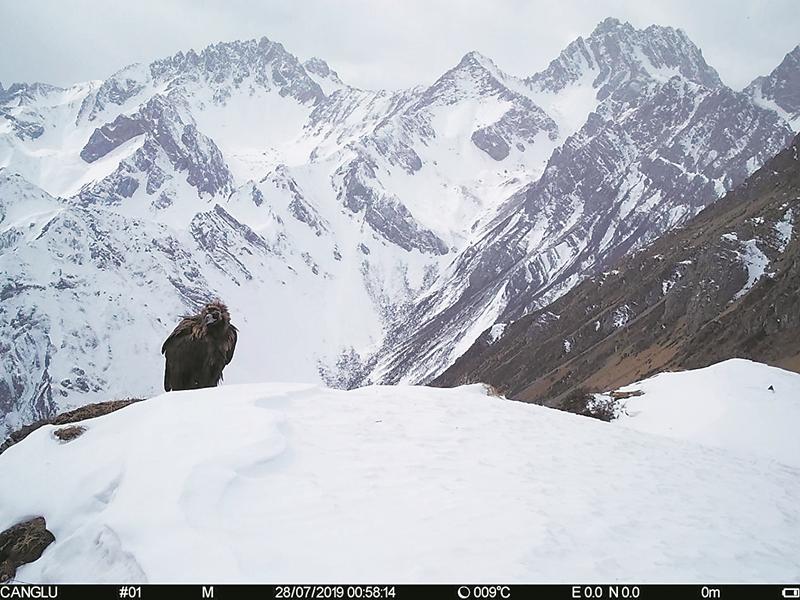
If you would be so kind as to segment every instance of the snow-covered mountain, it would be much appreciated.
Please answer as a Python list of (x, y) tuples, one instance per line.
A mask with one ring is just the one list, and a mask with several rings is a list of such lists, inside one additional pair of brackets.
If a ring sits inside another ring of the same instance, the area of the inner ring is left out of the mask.
[[(483, 385), (449, 389), (380, 386), (344, 391), (299, 384), (238, 385), (161, 395), (101, 417), (72, 424), (85, 430), (74, 440), (63, 442), (54, 433), (63, 427), (45, 425), (0, 455), (3, 480), (25, 484), (0, 486), (0, 531), (39, 514), (56, 537), (39, 559), (16, 570), (17, 580), (36, 583), (99, 582), (451, 582), (604, 582), (612, 575), (626, 582), (753, 582), (793, 580), (800, 566), (800, 526), (796, 504), (800, 483), (796, 464), (797, 434), (788, 426), (797, 414), (799, 376), (755, 364), (747, 373), (760, 384), (772, 380), (782, 401), (767, 398), (768, 390), (734, 387), (723, 397), (712, 397), (721, 373), (706, 369), (693, 374), (689, 387), (683, 377), (658, 380), (658, 389), (671, 389), (732, 417), (704, 429), (718, 433), (720, 443), (713, 448), (689, 439), (668, 439), (658, 430), (645, 433), (563, 412), (486, 395)], [(735, 411), (758, 400), (760, 422), (785, 424), (770, 431), (771, 457), (749, 452), (763, 435), (757, 427), (739, 428)], [(644, 382), (649, 397), (655, 383)]]
[(746, 90), (757, 104), (775, 111), (791, 124), (795, 130), (800, 129), (800, 44), (786, 55), (784, 59), (768, 76), (758, 77), (750, 84)]
[[(60, 88), (43, 84), (16, 84), (0, 89), (0, 348), (0, 432), (63, 408), (101, 398), (152, 395), (162, 379), (159, 346), (179, 316), (210, 297), (223, 297), (242, 331), (236, 357), (225, 375), (228, 382), (295, 379), (348, 387), (360, 381), (425, 381), (451, 364), (489, 324), (513, 318), (547, 302), (610, 261), (675, 226), (748, 175), (790, 139), (787, 116), (747, 94), (727, 89), (682, 31), (654, 26), (642, 31), (609, 18), (586, 39), (578, 38), (543, 72), (524, 79), (511, 76), (478, 52), (471, 52), (430, 86), (392, 92), (361, 90), (348, 85), (320, 58), (303, 61), (269, 39), (221, 43), (142, 65), (130, 65), (106, 79)], [(777, 81), (793, 80), (793, 62), (769, 76)]]
[(468, 244), (389, 335), (382, 351), (377, 356), (367, 380), (427, 382), (461, 356), (481, 333), (495, 323), (506, 323), (550, 303), (585, 277), (608, 267), (628, 252), (644, 246), (669, 229), (678, 226), (740, 182), (791, 141), (792, 129), (779, 114), (755, 104), (748, 95), (725, 87), (684, 33), (667, 27), (651, 27), (642, 31), (610, 18), (599, 25), (587, 40), (577, 39), (545, 71), (527, 80), (539, 104), (553, 113), (562, 124), (582, 124), (552, 153), (542, 176), (510, 196), (492, 217), (475, 229)]

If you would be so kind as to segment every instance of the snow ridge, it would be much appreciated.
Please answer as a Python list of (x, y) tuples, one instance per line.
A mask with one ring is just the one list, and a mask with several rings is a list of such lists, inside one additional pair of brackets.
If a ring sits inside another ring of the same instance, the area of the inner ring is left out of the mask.
[[(24, 486), (0, 486), (0, 529), (28, 516), (34, 506), (58, 534), (41, 559), (20, 569), (16, 577), (26, 582), (275, 582), (441, 582), (457, 580), (527, 582), (606, 581), (611, 570), (623, 580), (670, 582), (788, 581), (797, 572), (800, 538), (795, 498), (800, 492), (799, 469), (764, 458), (636, 431), (542, 407), (487, 396), (483, 385), (455, 388), (373, 387), (341, 392), (307, 385), (272, 383), (170, 393), (82, 423), (87, 432), (67, 444), (57, 440), (47, 425), (0, 455), (0, 468), (7, 479), (27, 482)], [(783, 394), (784, 379), (771, 379)], [(690, 392), (705, 382), (693, 380)]]

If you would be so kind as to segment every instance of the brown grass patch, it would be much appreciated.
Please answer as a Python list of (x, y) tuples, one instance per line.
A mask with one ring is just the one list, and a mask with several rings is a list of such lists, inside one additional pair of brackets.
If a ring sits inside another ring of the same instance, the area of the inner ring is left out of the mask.
[(73, 440), (77, 438), (87, 430), (81, 426), (73, 425), (71, 426), (65, 427), (58, 429), (53, 432), (53, 435), (63, 442), (68, 442)]

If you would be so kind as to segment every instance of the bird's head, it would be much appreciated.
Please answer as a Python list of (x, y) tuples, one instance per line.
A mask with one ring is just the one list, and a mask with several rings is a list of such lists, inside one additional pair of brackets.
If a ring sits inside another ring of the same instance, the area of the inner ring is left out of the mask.
[(208, 304), (204, 307), (202, 314), (203, 323), (208, 327), (213, 327), (222, 324), (229, 323), (230, 318), (227, 308), (220, 302), (215, 301)]

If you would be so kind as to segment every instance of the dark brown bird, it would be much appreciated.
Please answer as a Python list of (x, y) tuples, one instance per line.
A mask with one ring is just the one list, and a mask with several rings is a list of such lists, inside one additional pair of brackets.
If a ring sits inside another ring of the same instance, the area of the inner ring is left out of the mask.
[(216, 386), (222, 378), (223, 369), (232, 360), (237, 340), (237, 328), (231, 324), (229, 311), (221, 301), (208, 302), (198, 315), (184, 317), (163, 344), (162, 351), (166, 358), (164, 385), (166, 391), (194, 389)]

